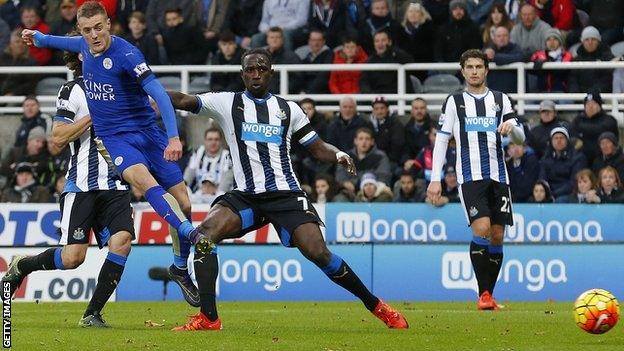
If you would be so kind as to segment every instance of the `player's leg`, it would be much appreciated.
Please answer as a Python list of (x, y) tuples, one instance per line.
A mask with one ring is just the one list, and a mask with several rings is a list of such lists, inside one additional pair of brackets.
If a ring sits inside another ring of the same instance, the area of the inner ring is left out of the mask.
[(367, 309), (373, 313), (391, 328), (407, 328), (408, 324), (404, 317), (398, 312), (394, 310), (370, 292), (350, 266), (340, 257), (329, 250), (326, 245), (319, 227), (318, 223), (309, 222), (300, 225), (294, 230), (292, 242), (306, 258), (316, 265), (335, 283), (350, 292), (361, 300)]
[(471, 223), (471, 227), (473, 235), (470, 245), (470, 257), (477, 281), (478, 287), (478, 293), (480, 297), (484, 292), (488, 291), (490, 286), (489, 263), (489, 250), (491, 226), (489, 217), (482, 217), (475, 220)]
[(492, 201), (493, 205), (492, 210), (492, 216), (491, 235), (489, 249), (489, 256), (490, 292), (493, 293), (503, 261), (503, 246), (505, 225), (513, 225), (513, 215), (510, 190), (508, 186), (497, 182), (493, 182), (492, 189)]
[(111, 236), (108, 242), (109, 251), (101, 267), (94, 293), (79, 323), (80, 326), (86, 327), (106, 328), (110, 326), (102, 319), (101, 312), (104, 306), (111, 296), (121, 279), (127, 258), (131, 249), (131, 244), (133, 237), (131, 233), (127, 231), (119, 231)]
[[(193, 307), (200, 307), (199, 291), (194, 284), (188, 272), (187, 262), (190, 254), (191, 243), (187, 237), (179, 234), (170, 224), (169, 231), (172, 241), (172, 245), (174, 257), (174, 262), (169, 268), (169, 276), (181, 289), (186, 301)], [(188, 194), (186, 185), (183, 181), (168, 188), (167, 192), (173, 196), (179, 204), (182, 211), (186, 218), (192, 222), (191, 214), (191, 203)]]
[(194, 258), (194, 270), (199, 291), (201, 305), (200, 312), (196, 315), (186, 324), (172, 329), (178, 331), (207, 330), (217, 330), (221, 329), (221, 322), (218, 315), (216, 304), (216, 283), (218, 275), (218, 269), (217, 244), (223, 240), (229, 238), (237, 238), (241, 236), (245, 233), (241, 227), (241, 219), (225, 202), (219, 201), (209, 212), (208, 216), (198, 228), (202, 236), (201, 242), (205, 245), (197, 245)]
[(503, 251), (503, 242), (504, 232), (505, 226), (498, 224), (492, 224), (492, 234), (489, 245), (488, 249), (489, 255), (489, 263), (490, 285), (489, 290), (492, 295), (494, 294), (494, 290), (502, 265), (504, 256)]

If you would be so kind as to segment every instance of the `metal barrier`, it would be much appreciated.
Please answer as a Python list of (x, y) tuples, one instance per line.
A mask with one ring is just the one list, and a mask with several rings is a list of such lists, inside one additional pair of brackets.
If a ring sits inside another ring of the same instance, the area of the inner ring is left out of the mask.
[[(406, 83), (406, 71), (458, 71), (460, 66), (456, 63), (414, 63), (405, 65), (397, 64), (319, 64), (275, 65), (274, 68), (280, 76), (280, 95), (285, 98), (293, 100), (300, 100), (305, 96), (301, 94), (288, 94), (288, 76), (290, 72), (329, 71), (337, 70), (348, 71), (395, 71), (397, 75), (397, 92), (393, 94), (383, 94), (385, 98), (391, 102), (399, 113), (404, 113), (409, 110), (409, 102), (416, 97), (421, 97), (428, 101), (438, 101), (430, 105), (430, 110), (439, 111), (440, 103), (448, 94), (433, 94), (427, 93), (407, 94)], [(509, 65), (501, 66), (491, 65), (490, 70), (515, 70), (517, 74), (517, 93), (508, 94), (517, 101), (516, 111), (522, 116), (527, 111), (538, 111), (540, 101), (544, 99), (563, 100), (567, 102), (557, 105), (558, 110), (565, 111), (576, 111), (581, 110), (583, 106), (580, 102), (584, 97), (585, 93), (527, 93), (525, 76), (526, 70), (533, 70), (533, 63), (514, 63)], [(158, 74), (174, 73), (180, 76), (180, 91), (188, 93), (190, 82), (190, 74), (195, 73), (226, 72), (240, 72), (240, 65), (226, 66), (200, 65), (177, 66), (164, 65), (151, 67), (154, 72)], [(597, 69), (624, 69), (624, 62), (617, 61), (607, 62), (547, 62), (542, 65), (542, 70)], [(0, 67), (0, 74), (66, 74), (69, 80), (71, 74), (64, 66), (54, 67)], [(369, 102), (379, 94), (350, 94), (346, 95), (338, 94), (306, 94), (305, 97), (309, 97), (319, 102), (337, 102), (345, 96), (351, 96), (357, 101), (366, 101), (365, 105), (358, 109), (365, 111), (370, 109)], [(610, 110), (621, 126), (624, 125), (624, 111), (620, 111), (620, 103), (624, 103), (624, 94), (607, 93), (602, 95), (605, 102), (604, 108)], [(0, 96), (0, 104), (20, 104), (23, 100), (24, 96)], [(21, 113), (21, 107), (17, 106), (0, 107), (0, 113)], [(38, 96), (41, 102), (55, 102), (56, 96)], [(319, 106), (320, 110), (336, 110), (336, 104), (327, 106)], [(43, 107), (44, 112), (54, 112), (54, 107)]]

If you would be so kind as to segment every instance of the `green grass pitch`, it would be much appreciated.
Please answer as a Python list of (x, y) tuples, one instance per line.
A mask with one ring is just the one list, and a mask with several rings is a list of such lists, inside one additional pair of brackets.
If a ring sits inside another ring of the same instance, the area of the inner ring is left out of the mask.
[[(220, 314), (225, 328), (218, 332), (171, 332), (171, 328), (186, 321), (186, 316), (195, 311), (181, 302), (110, 302), (104, 311), (104, 319), (114, 327), (107, 330), (82, 329), (76, 325), (86, 305), (82, 303), (13, 303), (12, 320), (13, 325), (12, 340), (14, 350), (231, 350), (493, 350), (527, 350), (564, 351), (624, 350), (624, 325), (619, 325), (604, 335), (590, 335), (576, 327), (573, 320), (571, 302), (539, 302), (529, 303), (507, 302), (505, 311), (487, 312), (475, 311), (475, 303), (461, 302), (395, 302), (391, 304), (404, 312), (410, 324), (409, 330), (390, 330), (356, 302), (220, 302)], [(148, 320), (165, 326), (145, 326)]]

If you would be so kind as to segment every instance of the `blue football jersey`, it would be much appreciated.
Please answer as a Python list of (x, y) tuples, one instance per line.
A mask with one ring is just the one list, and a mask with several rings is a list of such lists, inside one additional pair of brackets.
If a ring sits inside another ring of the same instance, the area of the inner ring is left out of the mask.
[(155, 125), (156, 115), (149, 102), (148, 94), (141, 87), (155, 78), (144, 57), (140, 50), (123, 39), (115, 36), (111, 36), (111, 45), (104, 53), (94, 55), (90, 52), (86, 41), (82, 39), (81, 53), (83, 57), (83, 72), (85, 93), (94, 128), (97, 136), (113, 135), (120, 132), (137, 131)]

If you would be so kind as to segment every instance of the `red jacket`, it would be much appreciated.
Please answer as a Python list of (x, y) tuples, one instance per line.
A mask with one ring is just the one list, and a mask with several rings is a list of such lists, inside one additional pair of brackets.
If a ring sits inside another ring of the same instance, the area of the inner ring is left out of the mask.
[[(567, 70), (541, 70), (533, 72), (537, 72), (539, 89), (544, 92), (563, 91), (568, 91), (568, 86), (567, 82), (568, 74)], [(541, 50), (535, 52), (530, 59), (531, 62), (571, 62), (573, 58), (572, 54), (568, 51), (564, 50), (559, 59), (554, 59), (547, 54), (545, 50)]]
[(567, 31), (574, 29), (574, 18), (576, 10), (573, 0), (552, 0), (550, 7), (551, 10), (549, 14), (544, 13), (543, 9), (538, 8), (536, 5), (537, 0), (529, 0), (529, 3), (535, 7), (538, 15), (540, 18), (548, 23), (554, 28)]
[[(38, 65), (43, 66), (48, 64), (52, 58), (53, 54), (52, 50), (47, 48), (38, 48), (33, 45), (29, 47), (29, 52), (31, 57), (36, 61)], [(36, 30), (44, 34), (49, 34), (49, 26), (41, 20), (32, 28), (27, 28), (29, 29)]]
[[(330, 73), (329, 84), (329, 89), (332, 94), (352, 94), (361, 92), (359, 84), (362, 71), (333, 71)], [(362, 48), (358, 46), (358, 50), (354, 58), (352, 63), (356, 64), (359, 63), (366, 63), (368, 56)], [(333, 64), (342, 64), (347, 63), (346, 58), (342, 52), (343, 51), (336, 51), (334, 55)]]

